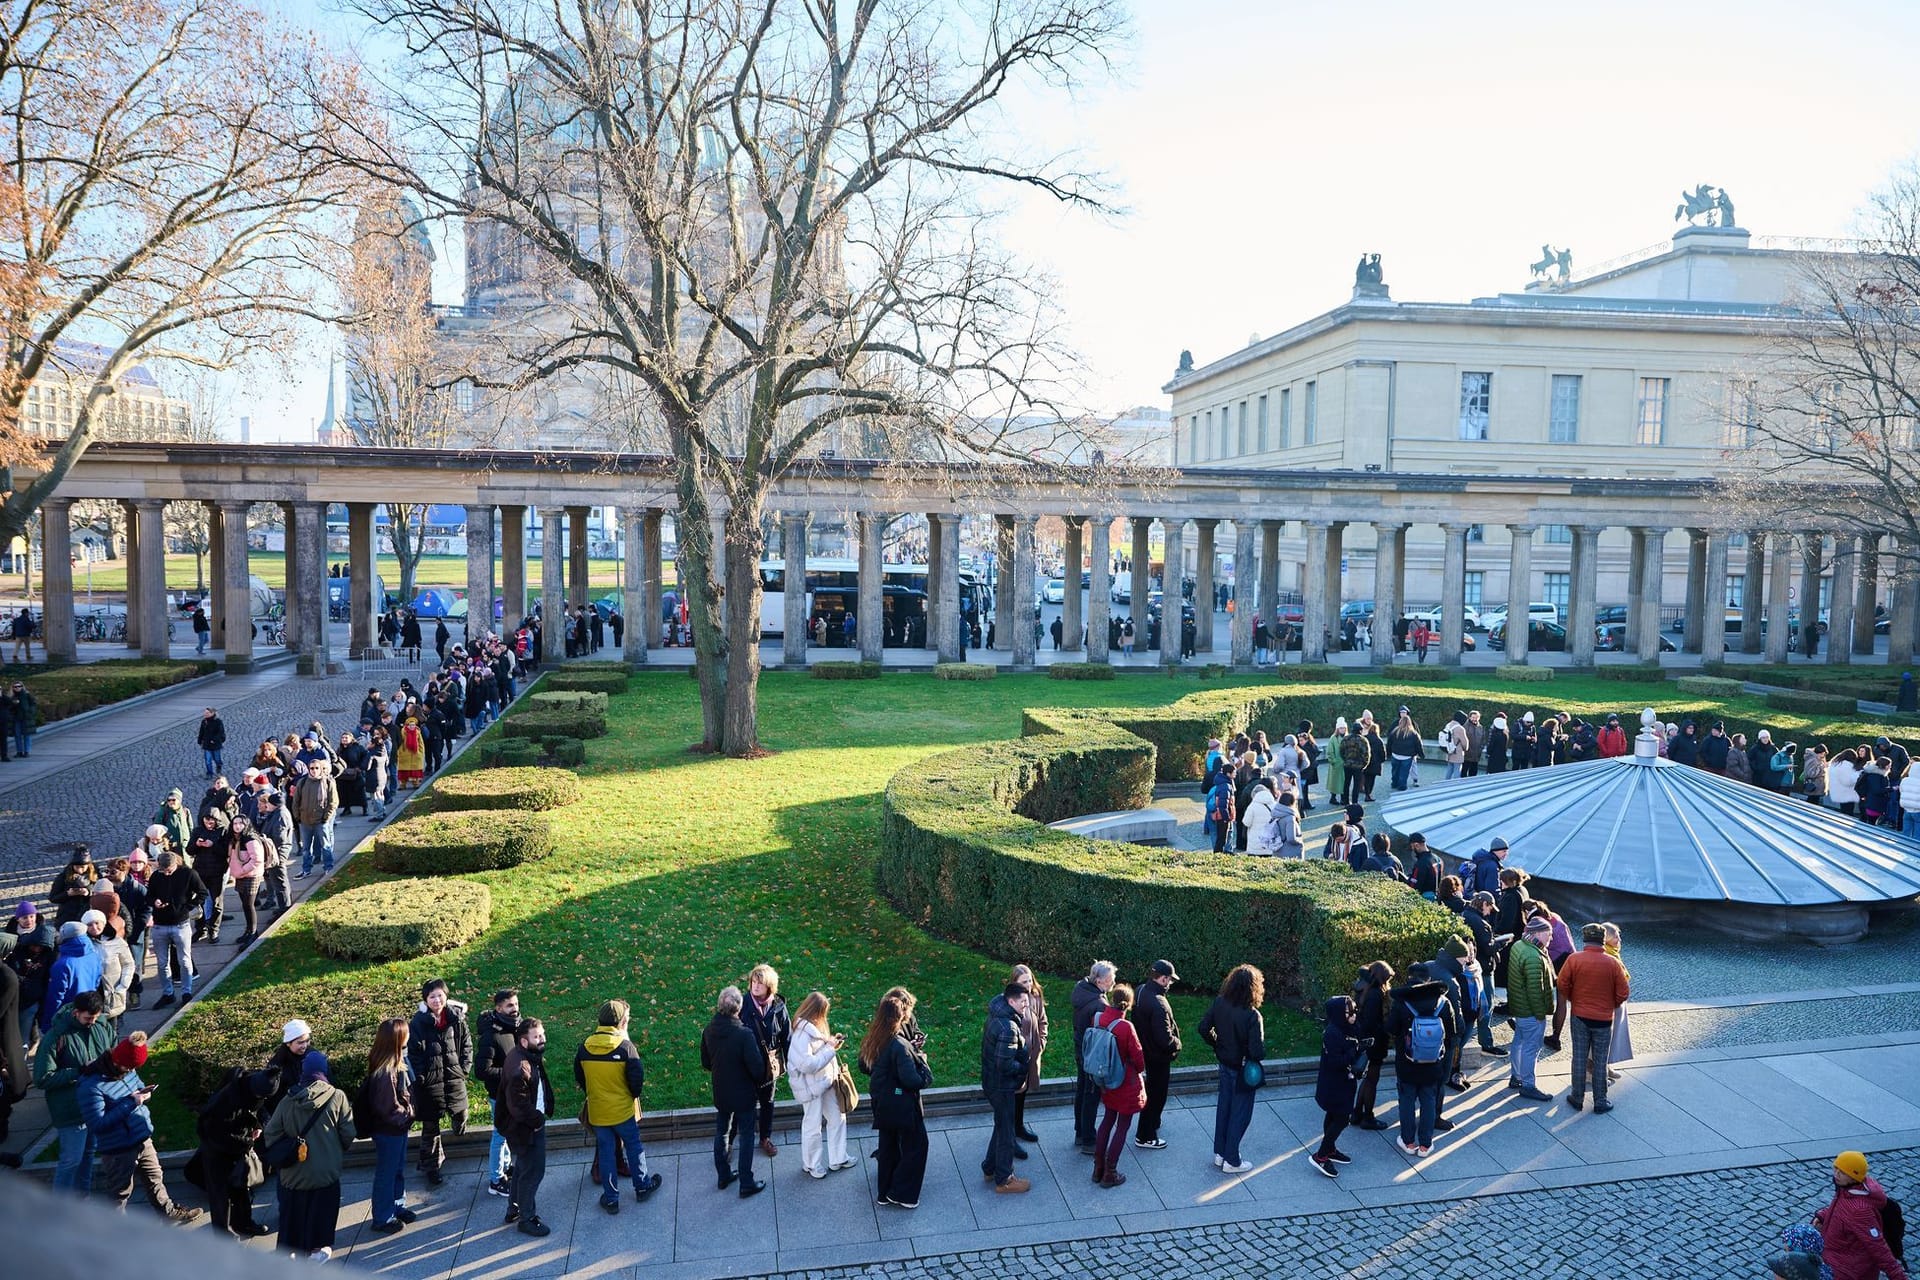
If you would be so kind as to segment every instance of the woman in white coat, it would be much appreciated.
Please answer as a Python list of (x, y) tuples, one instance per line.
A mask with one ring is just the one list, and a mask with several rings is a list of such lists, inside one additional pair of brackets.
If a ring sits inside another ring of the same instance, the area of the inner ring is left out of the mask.
[(796, 1100), (802, 1104), (801, 1147), (803, 1169), (814, 1178), (825, 1178), (829, 1171), (853, 1167), (846, 1145), (846, 1118), (834, 1094), (834, 1083), (842, 1068), (836, 1057), (846, 1038), (831, 1032), (828, 1026), (829, 999), (818, 991), (810, 993), (798, 1008), (794, 1019), (787, 1057), (788, 1084)]
[(1261, 778), (1252, 786), (1245, 815), (1245, 823), (1248, 836), (1247, 853), (1252, 856), (1271, 857), (1277, 854), (1276, 814), (1279, 808), (1271, 779)]

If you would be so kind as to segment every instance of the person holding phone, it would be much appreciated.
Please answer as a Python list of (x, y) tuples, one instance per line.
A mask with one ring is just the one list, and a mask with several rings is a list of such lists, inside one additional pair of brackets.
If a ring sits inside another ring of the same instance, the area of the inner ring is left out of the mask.
[(827, 1022), (831, 1001), (817, 990), (806, 995), (794, 1017), (786, 1062), (789, 1086), (803, 1108), (801, 1128), (802, 1167), (808, 1175), (819, 1180), (830, 1172), (851, 1168), (855, 1164), (846, 1151), (846, 1117), (834, 1095), (835, 1083), (844, 1068), (837, 1057), (845, 1042), (845, 1035), (832, 1033)]
[(138, 1181), (154, 1209), (174, 1225), (184, 1225), (200, 1217), (201, 1209), (179, 1205), (168, 1193), (152, 1138), (154, 1130), (147, 1104), (156, 1090), (139, 1078), (138, 1069), (146, 1064), (148, 1053), (145, 1033), (133, 1032), (83, 1069), (77, 1093), (81, 1114), (101, 1159), (102, 1190), (114, 1196), (118, 1210), (124, 1213)]

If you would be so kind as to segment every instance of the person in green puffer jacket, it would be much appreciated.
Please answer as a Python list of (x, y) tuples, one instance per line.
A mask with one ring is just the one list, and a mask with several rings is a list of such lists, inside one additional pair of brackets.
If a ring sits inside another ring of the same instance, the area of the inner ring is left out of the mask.
[(1548, 1023), (1553, 1016), (1557, 1001), (1556, 974), (1547, 953), (1552, 933), (1551, 921), (1538, 917), (1527, 924), (1524, 933), (1509, 947), (1507, 980), (1508, 1014), (1517, 1021), (1510, 1061), (1512, 1072), (1508, 1084), (1531, 1101), (1551, 1101), (1550, 1095), (1538, 1089), (1533, 1075)]
[(33, 1080), (45, 1093), (50, 1122), (59, 1138), (59, 1153), (53, 1180), (55, 1190), (74, 1190), (84, 1195), (91, 1190), (95, 1149), (93, 1137), (80, 1110), (78, 1087), (82, 1070), (112, 1049), (116, 1039), (112, 1026), (103, 1015), (104, 1001), (97, 991), (82, 991), (54, 1015), (34, 1058)]

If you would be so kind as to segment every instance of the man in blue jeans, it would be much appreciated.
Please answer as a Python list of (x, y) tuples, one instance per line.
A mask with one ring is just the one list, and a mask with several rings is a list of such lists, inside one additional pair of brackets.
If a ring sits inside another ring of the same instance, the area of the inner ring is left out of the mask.
[[(738, 1181), (740, 1197), (747, 1198), (766, 1189), (766, 1182), (754, 1180), (752, 1167), (760, 1087), (767, 1082), (771, 1074), (769, 1058), (752, 1031), (740, 1019), (745, 997), (737, 986), (728, 986), (719, 993), (715, 1015), (703, 1032), (701, 1043), (701, 1064), (711, 1075), (712, 1100), (717, 1114), (713, 1153), (719, 1188), (722, 1192)], [(737, 1171), (730, 1165), (728, 1142), (729, 1129), (737, 1134), (738, 1156)]]
[[(1101, 1093), (1099, 1085), (1081, 1069), (1082, 1043), (1093, 1020), (1107, 1005), (1107, 993), (1115, 983), (1118, 969), (1110, 962), (1099, 960), (1091, 965), (1087, 976), (1077, 983), (1071, 994), (1074, 1033), (1072, 1043), (1076, 1074), (1074, 1109), (1075, 1144), (1082, 1154), (1092, 1154)], [(1020, 1134), (1029, 1141), (1038, 1140), (1027, 1134)]]
[(644, 1084), (644, 1066), (638, 1051), (628, 1036), (630, 1008), (625, 1000), (613, 999), (601, 1005), (597, 1028), (581, 1045), (574, 1058), (574, 1078), (586, 1094), (586, 1119), (596, 1136), (601, 1207), (611, 1215), (619, 1212), (620, 1198), (618, 1182), (619, 1148), (624, 1149), (636, 1201), (642, 1201), (662, 1184), (661, 1174), (649, 1173), (637, 1123)]
[(1433, 977), (1426, 962), (1410, 965), (1407, 985), (1394, 992), (1395, 1002), (1387, 1027), (1395, 1047), (1395, 1069), (1398, 1098), (1401, 1150), (1410, 1156), (1429, 1155), (1439, 1114), (1440, 1096), (1448, 1068), (1448, 1048), (1464, 1031), (1446, 994), (1446, 982)]
[(981, 1169), (998, 1194), (1020, 1194), (1030, 1190), (1030, 1182), (1013, 1174), (1016, 1147), (1013, 1115), (1016, 1095), (1026, 1082), (1029, 1065), (1029, 1048), (1022, 1033), (1022, 1022), (1030, 1000), (1027, 990), (1017, 983), (1008, 983), (990, 1003), (983, 1031), (981, 1055), (981, 1087), (993, 1113), (993, 1127)]
[(202, 720), (198, 728), (197, 741), (203, 753), (203, 763), (206, 777), (211, 778), (224, 773), (223, 750), (226, 739), (226, 728), (214, 708), (209, 707), (204, 710)]
[(339, 806), (338, 789), (331, 776), (330, 763), (323, 758), (309, 763), (307, 774), (294, 785), (291, 801), (292, 815), (298, 826), (302, 868), (296, 879), (311, 876), (316, 859), (322, 861), (324, 870), (330, 872), (334, 866), (333, 847), (334, 822)]
[(95, 1142), (79, 1107), (78, 1086), (83, 1069), (111, 1050), (115, 1042), (112, 1026), (103, 1015), (104, 1001), (96, 990), (83, 991), (55, 1014), (34, 1058), (34, 1083), (44, 1091), (50, 1121), (58, 1136), (59, 1151), (52, 1186), (86, 1195), (92, 1189)]

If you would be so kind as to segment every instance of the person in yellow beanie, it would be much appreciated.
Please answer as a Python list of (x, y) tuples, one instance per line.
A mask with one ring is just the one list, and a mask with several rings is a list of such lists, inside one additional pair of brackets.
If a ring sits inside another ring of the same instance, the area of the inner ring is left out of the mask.
[(1825, 1241), (1824, 1261), (1831, 1267), (1835, 1280), (1874, 1280), (1883, 1274), (1890, 1280), (1907, 1280), (1908, 1274), (1889, 1246), (1885, 1233), (1884, 1217), (1889, 1198), (1878, 1182), (1869, 1175), (1868, 1158), (1859, 1151), (1841, 1152), (1833, 1161), (1832, 1178), (1835, 1189), (1834, 1199), (1814, 1216)]

